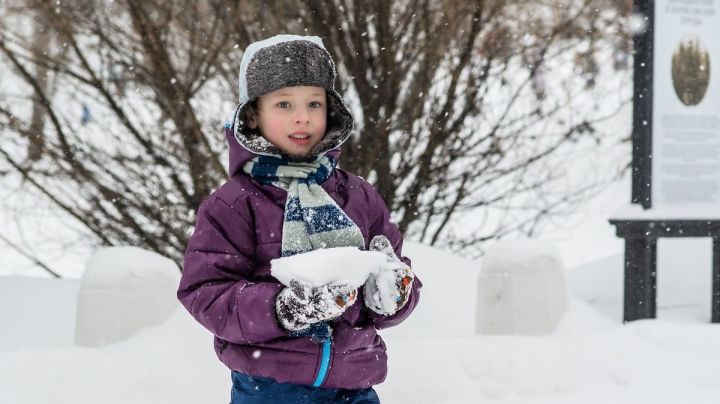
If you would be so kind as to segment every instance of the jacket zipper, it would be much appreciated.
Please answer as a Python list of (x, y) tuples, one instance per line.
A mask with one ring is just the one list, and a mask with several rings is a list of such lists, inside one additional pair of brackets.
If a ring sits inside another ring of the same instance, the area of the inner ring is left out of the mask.
[(326, 378), (329, 369), (331, 352), (332, 344), (331, 339), (326, 339), (328, 340), (323, 341), (321, 351), (321, 364), (318, 373), (314, 382), (313, 383), (313, 387), (320, 387), (324, 382)]

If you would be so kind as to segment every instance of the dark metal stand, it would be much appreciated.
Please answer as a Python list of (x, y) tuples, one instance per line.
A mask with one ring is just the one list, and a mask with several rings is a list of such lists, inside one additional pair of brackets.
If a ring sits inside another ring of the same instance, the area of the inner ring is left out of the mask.
[[(713, 237), (712, 308), (711, 322), (716, 323), (720, 322), (720, 220), (648, 219), (611, 219), (610, 223), (616, 226), (617, 235), (625, 239), (624, 322), (656, 317), (657, 284), (656, 277), (657, 241), (659, 237)], [(655, 25), (654, 18), (654, 0), (635, 0), (633, 5), (636, 15), (645, 17), (646, 27), (634, 35), (634, 86), (632, 144), (632, 203), (641, 205), (644, 210), (652, 207), (652, 189), (653, 79), (653, 51)]]
[(634, 60), (633, 75), (633, 113), (632, 136), (632, 203), (639, 204), (645, 209), (650, 208), (652, 203), (651, 181), (652, 175), (652, 142), (653, 120), (653, 86), (654, 32), (655, 28), (654, 17), (654, 0), (634, 0), (633, 5), (635, 15), (647, 17), (645, 29), (636, 33), (633, 37)]
[(617, 235), (625, 239), (624, 316), (625, 322), (656, 317), (656, 311), (657, 271), (656, 267), (657, 247), (657, 239), (661, 237), (713, 237), (711, 323), (720, 323), (720, 220), (665, 220), (611, 219), (610, 223), (616, 226)]

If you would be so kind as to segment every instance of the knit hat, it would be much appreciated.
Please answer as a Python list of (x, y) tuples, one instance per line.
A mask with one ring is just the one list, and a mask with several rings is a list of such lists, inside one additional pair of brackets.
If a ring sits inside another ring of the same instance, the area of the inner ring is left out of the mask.
[(253, 43), (246, 48), (241, 61), (239, 77), (239, 88), (240, 100), (233, 119), (233, 133), (238, 142), (244, 147), (255, 154), (286, 157), (276, 146), (261, 136), (259, 132), (248, 127), (245, 122), (247, 106), (259, 97), (284, 87), (299, 86), (316, 86), (326, 89), (328, 108), (328, 117), (326, 135), (313, 149), (307, 157), (313, 159), (319, 155), (338, 147), (348, 138), (353, 126), (353, 118), (340, 96), (334, 89), (334, 81), (336, 77), (335, 64), (318, 36), (278, 35), (267, 39)]

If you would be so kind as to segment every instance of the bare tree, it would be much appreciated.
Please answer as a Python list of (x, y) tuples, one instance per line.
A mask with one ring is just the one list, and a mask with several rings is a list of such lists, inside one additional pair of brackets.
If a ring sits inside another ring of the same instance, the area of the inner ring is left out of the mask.
[[(19, 83), (14, 91), (0, 90), (0, 160), (51, 201), (85, 226), (99, 243), (138, 245), (180, 260), (195, 211), (204, 197), (226, 178), (223, 121), (230, 118), (237, 95), (237, 72), (242, 51), (250, 42), (283, 32), (321, 35), (338, 64), (341, 90), (354, 110), (359, 130), (344, 147), (343, 166), (373, 181), (393, 211), (402, 230), (415, 239), (467, 250), (490, 238), (518, 232), (531, 233), (542, 218), (586, 195), (584, 188), (558, 189), (563, 175), (546, 166), (552, 155), (587, 139), (599, 139), (596, 124), (611, 116), (587, 110), (575, 103), (575, 95), (591, 92), (599, 61), (606, 50), (627, 52), (628, 36), (621, 18), (624, 4), (606, 0), (585, 0), (580, 4), (547, 0), (519, 1), (408, 0), (355, 2), (345, 0), (277, 2), (121, 0), (111, 3), (77, 0), (71, 4), (40, 1), (9, 2), (0, 12), (0, 67)], [(471, 237), (460, 237), (448, 226), (477, 208), (496, 208), (513, 214)], [(42, 154), (28, 155), (29, 139), (41, 135)], [(570, 54), (570, 73), (557, 80), (557, 71), (566, 65)], [(33, 21), (48, 31), (26, 31)], [(536, 195), (553, 190), (553, 196), (543, 200)], [(48, 87), (47, 75), (51, 74), (56, 85)], [(27, 106), (41, 106), (42, 114)]]
[[(610, 3), (591, 0), (580, 2), (536, 1), (454, 1), (336, 2), (329, 8), (326, 2), (308, 1), (309, 7), (300, 9), (313, 28), (327, 37), (352, 81), (344, 83), (359, 97), (362, 130), (347, 149), (347, 167), (373, 180), (398, 217), (400, 228), (433, 245), (443, 238), (451, 244), (466, 246), (513, 231), (531, 232), (539, 217), (553, 213), (553, 207), (579, 190), (569, 188), (547, 201), (534, 204), (520, 221), (505, 222), (474, 239), (452, 240), (445, 234), (448, 224), (464, 212), (478, 207), (501, 206), (508, 209), (508, 202), (548, 188), (559, 177), (538, 169), (554, 152), (569, 142), (594, 133), (594, 124), (608, 116), (579, 115), (574, 121), (561, 122), (576, 107), (566, 93), (580, 90), (574, 77), (559, 81), (552, 70), (565, 55), (582, 50), (577, 61), (588, 65), (583, 73), (594, 76), (598, 47), (626, 39), (617, 18), (619, 10), (604, 14)], [(552, 79), (557, 91), (554, 95), (544, 82)], [(324, 23), (328, 21), (343, 21), (339, 26)]]

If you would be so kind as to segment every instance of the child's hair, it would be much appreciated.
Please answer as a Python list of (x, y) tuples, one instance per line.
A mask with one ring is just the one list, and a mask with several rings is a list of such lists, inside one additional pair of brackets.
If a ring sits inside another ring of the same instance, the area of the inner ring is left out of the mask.
[[(244, 119), (245, 121), (249, 120), (251, 115), (257, 115), (259, 112), (258, 104), (259, 100), (258, 98), (248, 101), (244, 109)], [(243, 125), (241, 129), (243, 134), (247, 137), (254, 137), (260, 135), (259, 130), (254, 130), (248, 127)]]

